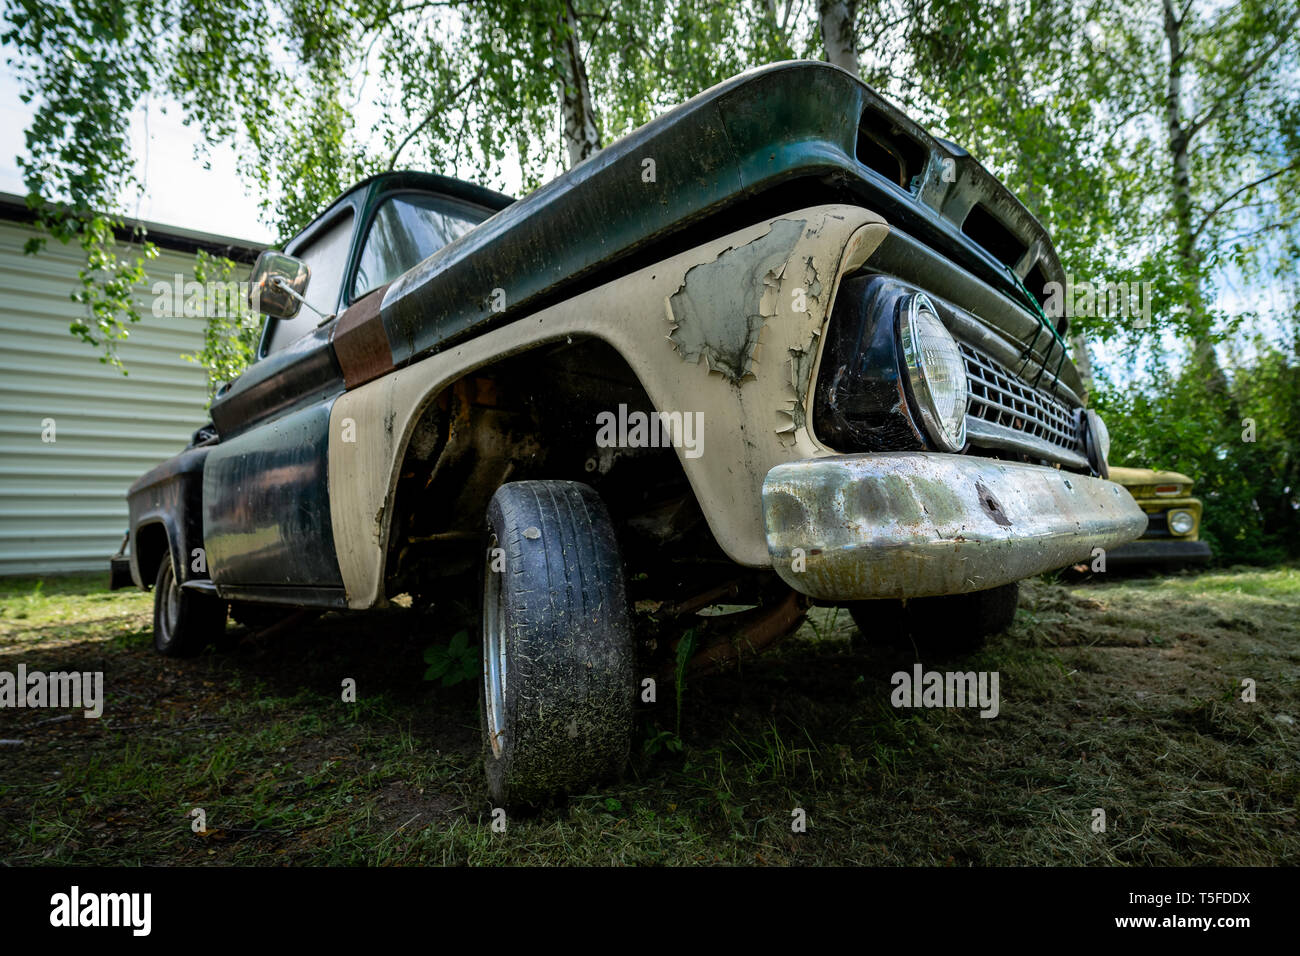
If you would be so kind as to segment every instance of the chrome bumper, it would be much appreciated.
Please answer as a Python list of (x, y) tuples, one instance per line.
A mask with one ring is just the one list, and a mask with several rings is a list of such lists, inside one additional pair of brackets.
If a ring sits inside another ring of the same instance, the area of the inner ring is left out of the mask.
[(928, 596), (982, 590), (1093, 558), (1093, 548), (1107, 549), (1136, 538), (1146, 530), (1146, 515), (1119, 484), (1044, 467), (966, 456), (929, 453), (882, 453), (801, 460), (776, 466), (766, 476), (762, 493), (767, 545), (776, 572), (797, 591), (827, 601)]

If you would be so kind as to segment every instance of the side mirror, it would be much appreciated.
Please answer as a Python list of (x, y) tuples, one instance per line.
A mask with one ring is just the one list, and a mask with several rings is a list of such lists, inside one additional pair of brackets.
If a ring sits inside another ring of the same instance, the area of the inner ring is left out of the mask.
[(250, 279), (249, 302), (252, 310), (279, 319), (290, 319), (296, 316), (302, 306), (302, 299), (310, 279), (310, 268), (306, 262), (297, 258), (280, 252), (263, 251), (254, 265)]

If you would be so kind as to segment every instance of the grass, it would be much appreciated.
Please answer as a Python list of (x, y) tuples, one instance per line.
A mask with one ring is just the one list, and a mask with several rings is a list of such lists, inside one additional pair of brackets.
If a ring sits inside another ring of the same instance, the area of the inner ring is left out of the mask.
[[(0, 710), (0, 737), (23, 741), (0, 749), (0, 859), (9, 864), (198, 864), (313, 865), (528, 864), (1219, 865), (1300, 863), (1298, 744), (1300, 731), (1300, 569), (1286, 567), (1124, 580), (1026, 583), (1015, 626), (975, 656), (927, 668), (1000, 671), (1000, 716), (986, 721), (973, 710), (897, 710), (889, 705), (890, 674), (912, 667), (911, 656), (881, 648), (852, 650), (853, 621), (843, 611), (817, 610), (797, 635), (736, 674), (688, 682), (681, 701), (681, 750), (640, 746), (626, 778), (495, 832), (481, 775), (475, 682), (445, 688), (423, 681), (422, 650), (459, 627), (415, 610), (325, 617), (296, 632), (265, 640), (248, 634), (233, 651), (178, 663), (152, 654), (150, 595), (105, 591), (100, 578), (0, 579), (0, 669), (103, 670), (107, 700), (103, 718), (50, 721), (60, 711)], [(661, 688), (659, 703), (642, 714), (642, 741), (675, 730), (678, 704), (671, 688)], [(341, 701), (344, 678), (356, 680), (358, 702)], [(1092, 832), (1093, 808), (1106, 810), (1106, 832)], [(1240, 700), (1243, 678), (1255, 681), (1256, 702)], [(806, 812), (807, 832), (790, 830), (798, 809)], [(207, 817), (204, 832), (193, 829), (195, 808)]]

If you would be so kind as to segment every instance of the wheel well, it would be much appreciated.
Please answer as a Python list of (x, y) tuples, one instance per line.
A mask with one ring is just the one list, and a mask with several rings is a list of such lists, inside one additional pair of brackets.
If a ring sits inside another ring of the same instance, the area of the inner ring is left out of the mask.
[(165, 556), (169, 555), (169, 543), (167, 531), (164, 524), (159, 520), (142, 526), (137, 529), (135, 537), (136, 558), (143, 586), (150, 589), (156, 579), (161, 562)]
[(657, 410), (627, 362), (613, 347), (597, 339), (575, 337), (482, 367), (449, 386), (426, 405), (414, 426), (400, 466), (389, 533), (385, 576), (387, 594), (425, 590), (430, 579), (464, 574), (475, 568), (487, 504), (498, 487), (508, 481), (540, 478), (579, 481), (595, 487), (611, 513), (630, 574), (644, 559), (660, 561), (675, 548), (727, 561), (710, 533), (673, 447), (597, 447), (597, 414)]

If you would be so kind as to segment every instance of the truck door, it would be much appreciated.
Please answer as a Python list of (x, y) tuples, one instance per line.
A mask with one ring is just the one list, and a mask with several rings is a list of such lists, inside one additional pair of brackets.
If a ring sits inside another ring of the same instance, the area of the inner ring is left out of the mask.
[[(211, 408), (213, 421), (222, 439), (206, 459), (203, 484), (204, 538), (211, 577), (223, 595), (339, 607), (345, 603), (331, 525), (327, 470), (330, 408), (343, 389), (343, 378), (329, 340), (333, 322), (323, 323), (320, 315), (305, 306), (291, 319), (267, 318), (257, 360)], [(309, 263), (312, 274), (304, 295), (306, 302), (328, 316), (336, 310), (353, 243), (355, 208), (349, 203), (332, 210), (286, 250)]]

